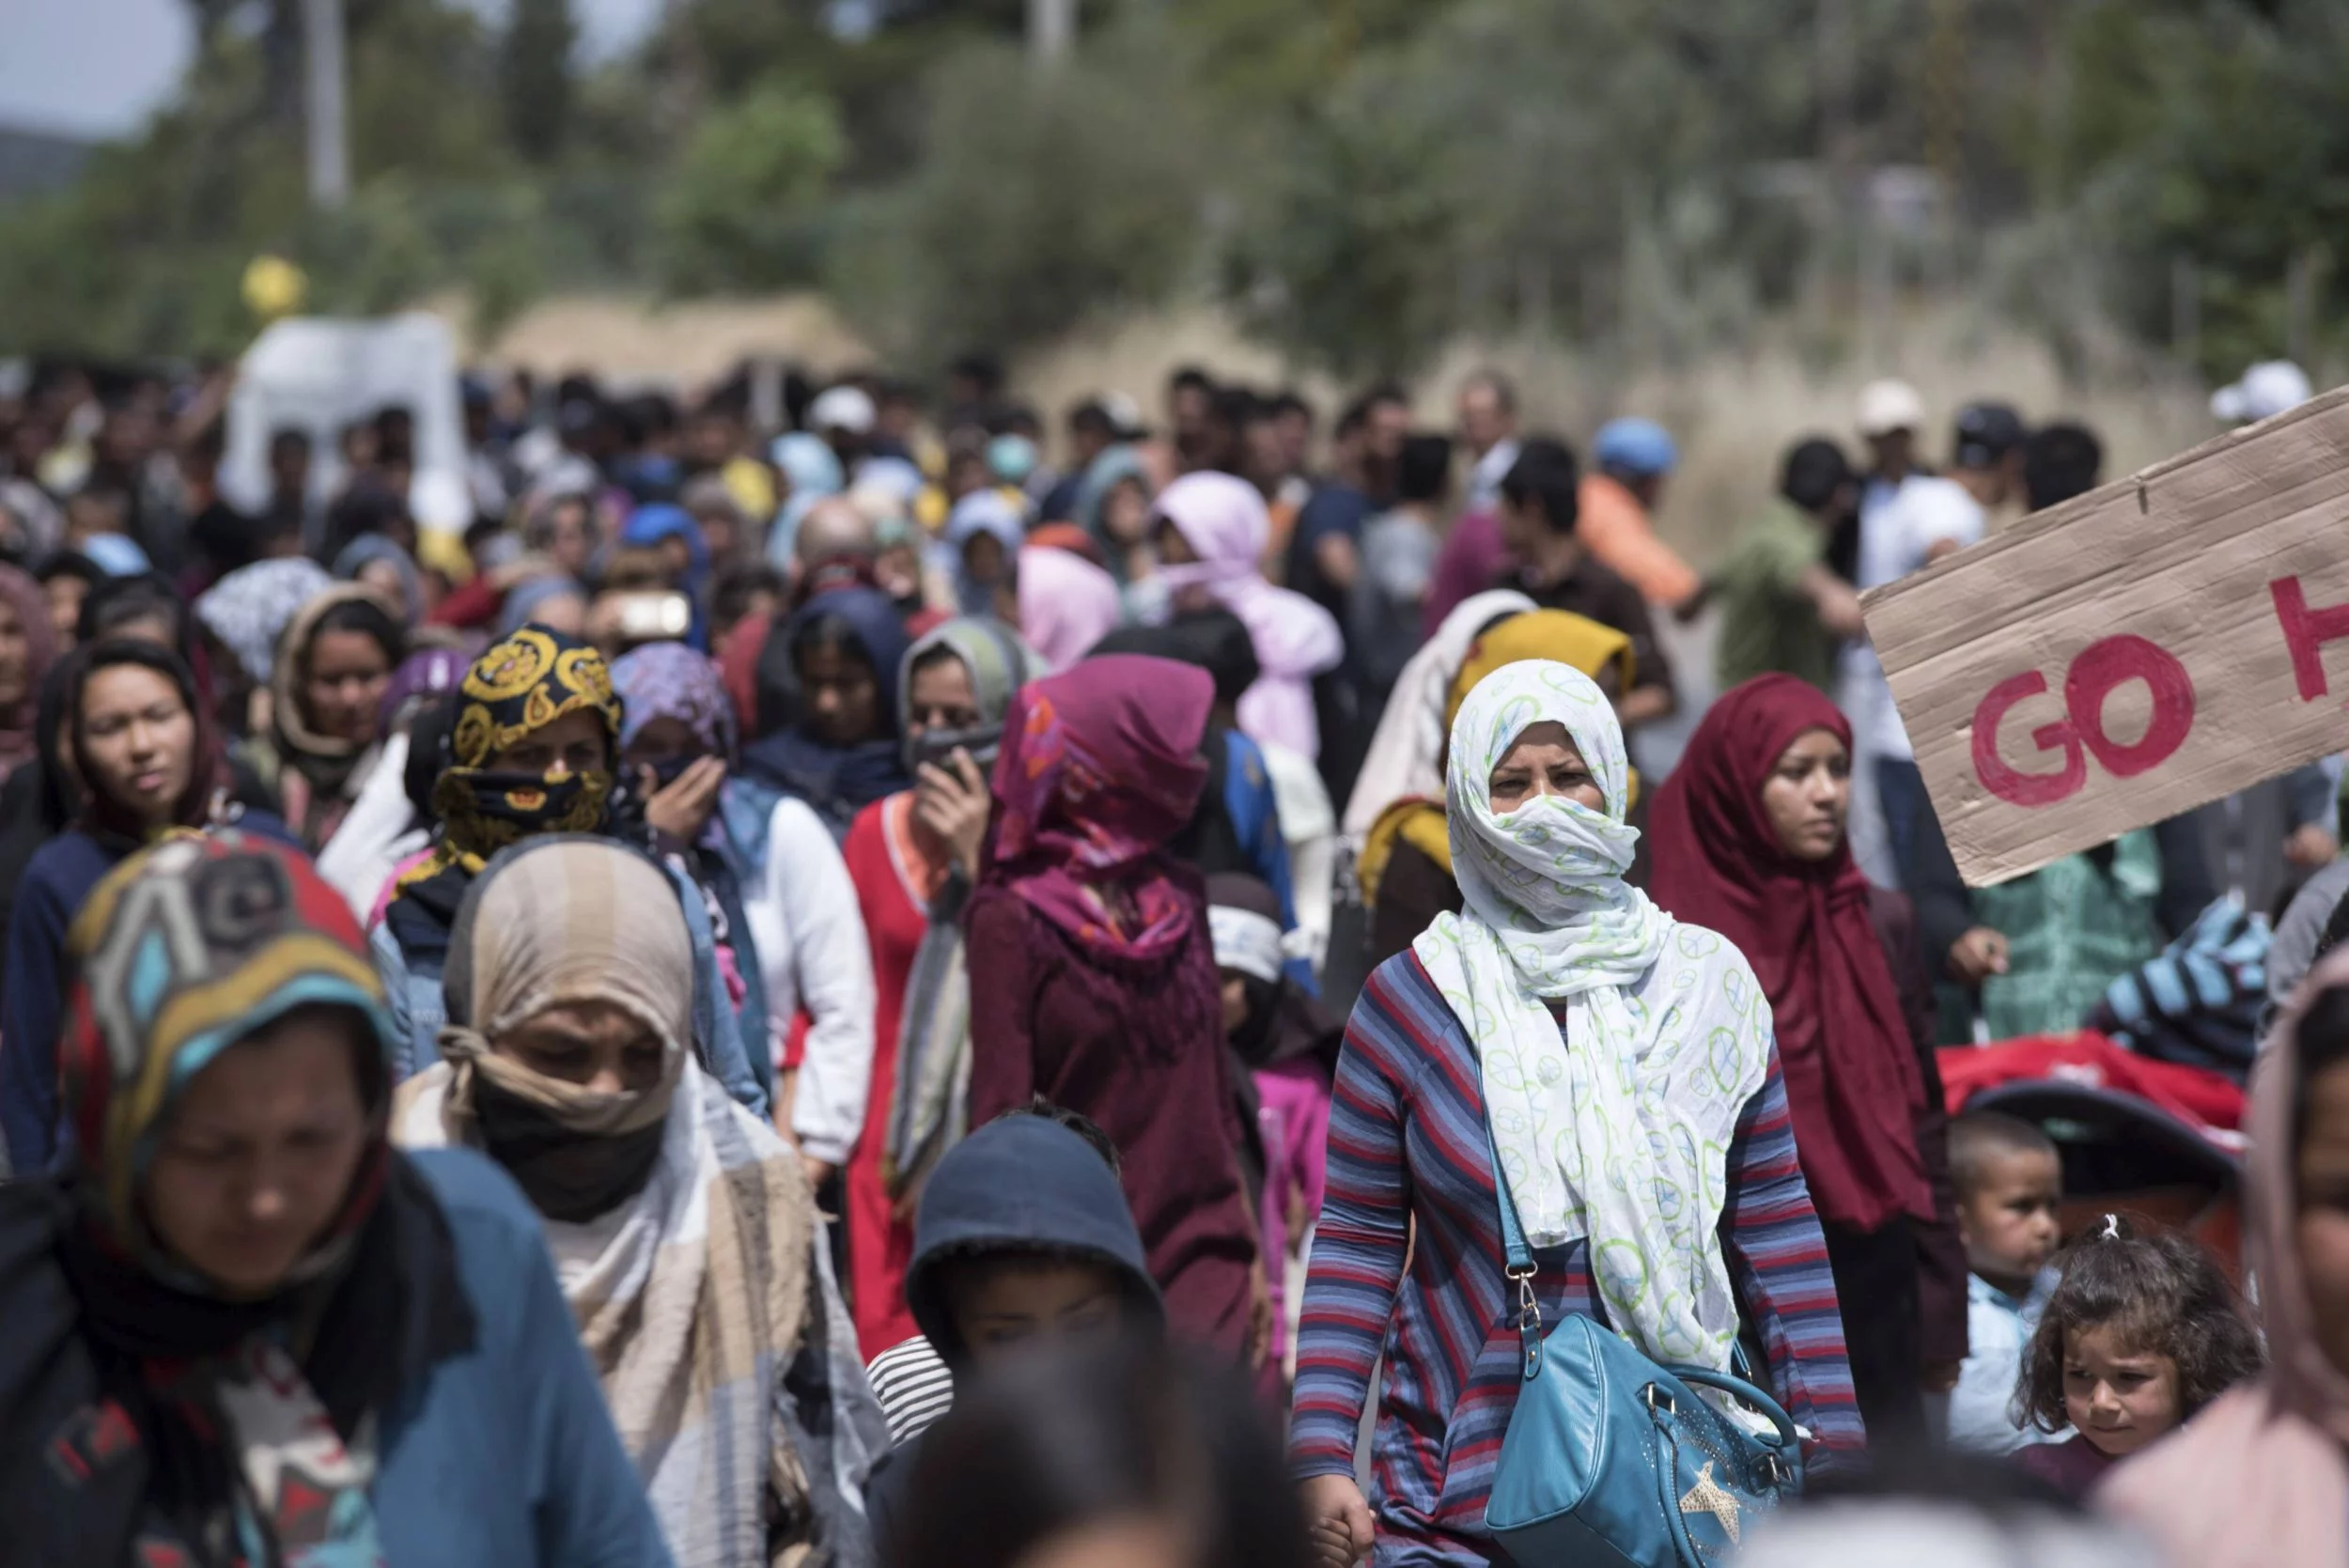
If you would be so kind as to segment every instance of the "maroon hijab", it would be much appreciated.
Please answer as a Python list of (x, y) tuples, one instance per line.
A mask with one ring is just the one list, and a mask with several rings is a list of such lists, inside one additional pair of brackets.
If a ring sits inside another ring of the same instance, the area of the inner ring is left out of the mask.
[(1928, 1222), (1936, 1214), (1913, 1129), (1925, 1092), (1892, 973), (1870, 917), (1870, 887), (1844, 842), (1824, 862), (1798, 861), (1783, 852), (1762, 800), (1762, 790), (1786, 748), (1807, 732), (1825, 729), (1851, 749), (1850, 724), (1829, 700), (1800, 679), (1773, 673), (1747, 682), (1720, 697), (1699, 725), (1679, 766), (1657, 792), (1650, 825), (1654, 856), (1649, 895), (1674, 917), (1717, 930), (1744, 952), (1769, 997), (1803, 1169), (1822, 1218), (1851, 1229), (1872, 1232), (1902, 1213)]
[(1199, 898), (1171, 876), (1164, 846), (1190, 821), (1209, 771), (1200, 749), (1214, 694), (1211, 677), (1194, 666), (1144, 656), (1112, 655), (1088, 660), (1023, 688), (1010, 705), (992, 785), (999, 804), (984, 881), (1003, 883), (1085, 948), (1148, 962), (1178, 952), (1191, 924), (1203, 918)]

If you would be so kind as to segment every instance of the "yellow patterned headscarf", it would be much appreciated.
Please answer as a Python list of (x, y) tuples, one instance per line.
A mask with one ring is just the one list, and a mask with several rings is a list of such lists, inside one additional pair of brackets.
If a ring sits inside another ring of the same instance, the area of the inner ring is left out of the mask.
[(403, 891), (451, 870), (476, 875), (496, 851), (537, 832), (592, 832), (601, 827), (614, 785), (610, 761), (602, 771), (537, 775), (489, 768), (490, 759), (574, 712), (593, 712), (603, 722), (609, 758), (615, 762), (622, 710), (602, 655), (593, 646), (544, 627), (530, 624), (491, 645), (467, 671), (455, 696), (458, 706), (450, 739), (449, 761), (432, 793), (442, 830), (432, 856), (400, 878)]
[[(1448, 695), (1443, 725), (1447, 736), (1470, 692), (1489, 675), (1508, 665), (1534, 659), (1564, 663), (1595, 680), (1611, 664), (1618, 673), (1617, 697), (1632, 689), (1635, 671), (1633, 647), (1628, 635), (1580, 615), (1555, 610), (1533, 610), (1513, 615), (1487, 629), (1470, 646)], [(1444, 802), (1427, 799), (1408, 798), (1392, 803), (1374, 824), (1358, 862), (1357, 875), (1365, 901), (1375, 907), (1379, 887), (1398, 844), (1409, 844), (1447, 872), (1453, 871)], [(1641, 784), (1635, 768), (1626, 779), (1630, 803), (1636, 803)]]
[(1493, 672), (1511, 664), (1538, 659), (1563, 663), (1596, 681), (1610, 663), (1617, 668), (1620, 681), (1613, 695), (1618, 700), (1634, 687), (1635, 664), (1632, 642), (1626, 633), (1575, 613), (1553, 610), (1532, 610), (1514, 615), (1490, 628), (1473, 642), (1450, 689), (1444, 722), (1447, 736), (1470, 692)]

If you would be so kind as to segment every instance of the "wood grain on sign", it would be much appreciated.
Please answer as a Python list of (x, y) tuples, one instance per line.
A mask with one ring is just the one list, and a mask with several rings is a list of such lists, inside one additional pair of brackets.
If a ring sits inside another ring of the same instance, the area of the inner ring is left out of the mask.
[(1863, 597), (1863, 613), (1957, 866), (1969, 885), (1990, 886), (2349, 747), (2349, 387), (2029, 519), (2006, 534)]

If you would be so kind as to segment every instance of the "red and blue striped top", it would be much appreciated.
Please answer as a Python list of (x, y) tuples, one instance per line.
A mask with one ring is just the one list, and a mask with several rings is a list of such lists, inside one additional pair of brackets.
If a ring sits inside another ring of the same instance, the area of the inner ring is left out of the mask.
[[(1484, 1511), (1518, 1386), (1518, 1343), (1504, 1269), (1477, 1052), (1414, 955), (1407, 950), (1380, 966), (1361, 993), (1346, 1030), (1329, 1136), (1327, 1194), (1313, 1246), (1299, 1342), (1291, 1436), (1292, 1468), (1299, 1477), (1352, 1473), (1358, 1428), (1375, 1359), (1386, 1358), (1374, 1445), (1372, 1498), (1380, 1538), (1374, 1563), (1506, 1561), (1484, 1529)], [(1815, 1467), (1859, 1452), (1864, 1441), (1825, 1242), (1800, 1169), (1785, 1092), (1774, 1050), (1766, 1079), (1744, 1110), (1728, 1157), (1721, 1233), (1746, 1320), (1760, 1335), (1775, 1393), (1797, 1423), (1814, 1436), (1805, 1458)], [(1538, 1252), (1540, 1306), (1548, 1322), (1567, 1312), (1602, 1316), (1589, 1276), (1586, 1242)]]

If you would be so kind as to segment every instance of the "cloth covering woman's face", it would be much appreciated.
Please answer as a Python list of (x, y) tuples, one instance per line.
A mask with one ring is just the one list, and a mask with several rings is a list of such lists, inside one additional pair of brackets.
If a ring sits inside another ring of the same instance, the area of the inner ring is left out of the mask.
[(1605, 795), (1562, 722), (1548, 721), (1527, 727), (1495, 767), (1487, 782), (1492, 810), (1504, 815), (1543, 796), (1557, 796), (1595, 812), (1606, 812)]
[(2296, 1157), (2297, 1217), (2295, 1229), (2302, 1275), (2319, 1341), (2334, 1367), (2349, 1376), (2349, 1061), (2341, 1061), (2310, 1076), (2306, 1091), (2306, 1125)]
[(392, 673), (388, 652), (372, 635), (359, 630), (331, 628), (319, 631), (310, 642), (302, 694), (311, 729), (331, 739), (364, 744), (374, 737), (379, 710)]
[(598, 1094), (646, 1093), (658, 1086), (663, 1075), (664, 1054), (660, 1034), (632, 1013), (608, 1001), (582, 1001), (550, 1007), (527, 1018), (490, 1042), (492, 1049), (518, 1062), (542, 1077)]
[(221, 1053), (190, 1080), (163, 1126), (144, 1186), (145, 1213), (158, 1238), (180, 1260), (232, 1296), (258, 1298), (274, 1293), (338, 1219), (368, 1142), (371, 1124), (355, 1071), (354, 1023), (346, 1009), (306, 1006)]
[(139, 664), (120, 664), (100, 669), (83, 685), (79, 754), (89, 774), (88, 784), (150, 827), (170, 821), (192, 779), (196, 723), (178, 686), (164, 674)]
[(1833, 857), (1843, 841), (1850, 797), (1850, 757), (1842, 741), (1826, 729), (1812, 729), (1802, 734), (1781, 753), (1761, 789), (1762, 802), (1781, 848), (1797, 861), (1818, 862)]

